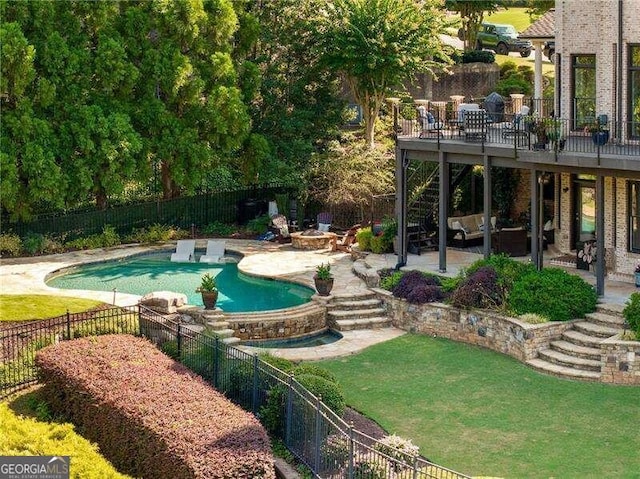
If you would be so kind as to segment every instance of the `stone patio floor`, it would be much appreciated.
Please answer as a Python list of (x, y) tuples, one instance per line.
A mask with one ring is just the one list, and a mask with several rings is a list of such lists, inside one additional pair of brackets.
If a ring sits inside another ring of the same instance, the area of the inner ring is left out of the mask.
[[(333, 294), (355, 294), (367, 291), (365, 283), (352, 272), (353, 263), (350, 254), (325, 250), (309, 251), (293, 249), (291, 245), (260, 241), (226, 239), (226, 249), (244, 255), (238, 266), (241, 272), (251, 275), (285, 279), (303, 284), (313, 288), (313, 275), (317, 265), (329, 262), (335, 279)], [(50, 294), (94, 299), (122, 306), (135, 305), (140, 296), (116, 292), (106, 292), (75, 290), (62, 290), (48, 287), (45, 283), (47, 276), (61, 269), (92, 262), (112, 260), (151, 251), (173, 251), (175, 242), (151, 246), (127, 245), (112, 248), (82, 251), (27, 258), (2, 258), (0, 265), (0, 291), (4, 294)], [(352, 354), (370, 345), (402, 335), (404, 331), (394, 328), (387, 328), (378, 330), (345, 331), (343, 339), (332, 344), (310, 348), (271, 349), (272, 354), (294, 360), (315, 360)], [(632, 292), (637, 290), (632, 283), (606, 281), (602, 302), (618, 304), (624, 304)], [(447, 249), (447, 275), (455, 275), (464, 267), (482, 256), (476, 253), (452, 249)], [(433, 272), (438, 272), (439, 255), (437, 251), (408, 256), (407, 265), (402, 269), (415, 269)], [(393, 254), (376, 255), (371, 253), (365, 259), (373, 269), (392, 268), (396, 266), (397, 256)], [(579, 274), (592, 284), (596, 281), (593, 273), (569, 269), (570, 273)], [(196, 248), (205, 251), (206, 239), (197, 240)], [(548, 254), (544, 257), (547, 264), (552, 255)]]

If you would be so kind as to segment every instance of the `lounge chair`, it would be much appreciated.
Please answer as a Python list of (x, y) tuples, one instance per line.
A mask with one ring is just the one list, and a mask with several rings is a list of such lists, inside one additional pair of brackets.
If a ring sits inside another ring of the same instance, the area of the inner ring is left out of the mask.
[(177, 243), (175, 252), (171, 254), (171, 258), (170, 258), (172, 262), (195, 262), (195, 240), (178, 240)]
[(326, 212), (322, 212), (317, 215), (317, 229), (322, 232), (328, 232), (331, 225), (332, 217), (331, 213)]
[(207, 248), (205, 254), (200, 257), (199, 261), (202, 263), (219, 263), (224, 255), (225, 251), (225, 240), (208, 240), (207, 244)]
[(356, 235), (360, 227), (359, 225), (354, 225), (348, 230), (344, 233), (343, 237), (339, 241), (336, 236), (332, 241), (332, 251), (341, 251), (348, 252), (351, 250), (351, 246), (356, 242)]
[(276, 235), (276, 240), (281, 243), (288, 242), (290, 241), (290, 234), (288, 222), (287, 218), (281, 214), (277, 214), (272, 217), (271, 221), (273, 233)]
[(529, 133), (526, 127), (524, 118), (529, 114), (530, 110), (528, 106), (525, 105), (521, 107), (520, 112), (515, 115), (512, 122), (507, 124), (502, 130), (502, 138), (507, 138), (511, 136), (521, 137), (527, 140)]
[(480, 110), (466, 110), (464, 117), (464, 133), (465, 141), (486, 141), (487, 137), (487, 130), (488, 124), (486, 111), (482, 109)]
[(417, 108), (419, 125), (420, 125), (420, 138), (425, 138), (434, 133), (442, 137), (442, 130), (444, 127), (443, 123), (436, 120), (432, 113), (428, 111), (425, 107), (421, 105)]

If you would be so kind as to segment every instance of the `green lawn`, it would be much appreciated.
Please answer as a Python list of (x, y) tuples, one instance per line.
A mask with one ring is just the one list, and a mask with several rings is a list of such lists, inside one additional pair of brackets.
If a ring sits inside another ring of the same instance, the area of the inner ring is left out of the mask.
[(503, 9), (489, 15), (485, 15), (484, 21), (491, 23), (504, 24), (509, 24), (514, 26), (519, 33), (523, 32), (532, 23), (529, 16), (526, 12), (526, 8), (514, 7), (515, 8)]
[(439, 338), (409, 334), (369, 348), (357, 355), (318, 363), (334, 373), (342, 384), (348, 404), (377, 421), (387, 431), (413, 440), (420, 448), (422, 454), (438, 464), (472, 475), (500, 476), (507, 478), (640, 478), (639, 430), (640, 418), (640, 388), (567, 381), (537, 373), (514, 359), (488, 350)]
[(78, 298), (43, 295), (0, 295), (0, 322), (5, 321), (20, 321), (38, 319), (42, 319), (59, 316), (67, 312), (74, 313), (86, 311), (94, 308), (102, 304), (100, 301)]

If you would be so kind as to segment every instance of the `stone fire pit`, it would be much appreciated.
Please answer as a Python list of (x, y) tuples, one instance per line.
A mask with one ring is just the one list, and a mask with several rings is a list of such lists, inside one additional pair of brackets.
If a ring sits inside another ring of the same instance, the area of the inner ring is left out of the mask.
[(305, 250), (314, 250), (330, 248), (332, 243), (336, 238), (336, 234), (331, 232), (323, 232), (313, 229), (311, 230), (307, 230), (300, 232), (291, 233), (291, 243), (293, 248)]

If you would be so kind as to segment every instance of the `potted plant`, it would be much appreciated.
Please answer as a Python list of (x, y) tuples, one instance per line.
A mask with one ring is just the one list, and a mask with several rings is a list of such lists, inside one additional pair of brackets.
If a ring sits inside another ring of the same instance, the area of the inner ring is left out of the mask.
[(593, 143), (600, 146), (604, 145), (608, 142), (609, 138), (609, 130), (606, 126), (606, 123), (601, 121), (600, 117), (598, 117), (595, 122), (590, 123), (585, 126), (585, 133), (590, 134), (592, 138)]
[(636, 266), (634, 273), (635, 279), (635, 285), (636, 287), (640, 287), (640, 264), (639, 262)]
[(326, 265), (323, 263), (316, 267), (316, 273), (314, 277), (315, 286), (317, 291), (320, 296), (328, 296), (332, 290), (334, 279), (331, 273), (330, 265), (328, 262)]
[(218, 291), (216, 282), (214, 277), (209, 274), (210, 273), (205, 273), (201, 279), (201, 285), (196, 290), (196, 292), (200, 292), (202, 296), (203, 304), (207, 310), (215, 309), (216, 304), (218, 296)]

